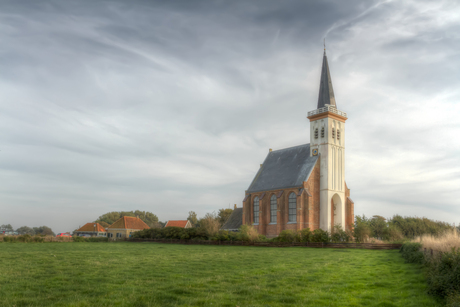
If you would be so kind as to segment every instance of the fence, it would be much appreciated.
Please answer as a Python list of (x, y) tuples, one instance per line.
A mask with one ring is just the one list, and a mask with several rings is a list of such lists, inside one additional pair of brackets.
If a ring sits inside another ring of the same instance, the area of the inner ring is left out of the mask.
[(140, 242), (163, 243), (174, 244), (197, 245), (215, 245), (238, 246), (274, 247), (300, 247), (323, 248), (341, 248), (364, 249), (382, 250), (399, 249), (403, 244), (384, 244), (362, 243), (345, 243), (301, 242), (290, 243), (280, 242), (255, 242), (233, 241), (219, 241), (197, 240), (188, 240), (166, 239), (130, 239), (129, 242)]

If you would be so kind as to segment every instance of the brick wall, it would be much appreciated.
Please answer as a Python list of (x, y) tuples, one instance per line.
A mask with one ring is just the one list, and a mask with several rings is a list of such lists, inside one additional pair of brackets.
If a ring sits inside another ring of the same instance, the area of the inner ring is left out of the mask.
[[(279, 189), (252, 193), (243, 204), (243, 224), (253, 225), (253, 205), (255, 197), (259, 197), (259, 225), (254, 225), (258, 232), (269, 237), (277, 236), (282, 230), (300, 230), (306, 228), (313, 230), (319, 228), (319, 198), (320, 163), (319, 158), (309, 178), (309, 179), (300, 186), (287, 189)], [(297, 222), (293, 223), (289, 223), (289, 195), (295, 192), (297, 201)], [(270, 200), (273, 194), (277, 197), (277, 224), (270, 224)], [(299, 191), (303, 188), (304, 190), (299, 196)]]

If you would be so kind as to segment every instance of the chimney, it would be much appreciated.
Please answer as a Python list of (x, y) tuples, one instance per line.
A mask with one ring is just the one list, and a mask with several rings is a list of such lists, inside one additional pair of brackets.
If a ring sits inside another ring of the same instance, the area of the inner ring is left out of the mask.
[(236, 209), (237, 208), (237, 204), (234, 204), (234, 209)]
[(272, 152), (272, 149), (270, 147), (269, 152)]
[(139, 219), (139, 215), (136, 215), (136, 218)]

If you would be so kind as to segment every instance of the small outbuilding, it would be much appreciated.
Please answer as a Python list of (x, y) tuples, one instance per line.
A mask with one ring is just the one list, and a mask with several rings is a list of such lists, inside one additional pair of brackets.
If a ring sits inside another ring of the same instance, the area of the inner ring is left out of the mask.
[(109, 240), (118, 240), (131, 237), (133, 233), (145, 229), (151, 229), (148, 225), (138, 217), (123, 216), (107, 228), (107, 232)]
[(170, 220), (166, 223), (165, 227), (173, 227), (188, 228), (192, 228), (192, 226), (189, 220)]
[(106, 229), (101, 225), (98, 223), (86, 223), (85, 225), (78, 229), (73, 233), (76, 236), (82, 236), (101, 237), (106, 237), (107, 235)]

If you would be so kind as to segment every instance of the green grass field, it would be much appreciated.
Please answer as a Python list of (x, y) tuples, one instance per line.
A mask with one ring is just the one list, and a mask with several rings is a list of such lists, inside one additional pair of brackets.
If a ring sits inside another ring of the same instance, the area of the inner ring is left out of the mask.
[(358, 250), (349, 249), (279, 248), (156, 244), (145, 243), (1, 243), (0, 248), (0, 306), (210, 306), (422, 306), (439, 306), (435, 300), (426, 294), (424, 278), (419, 265), (405, 264), (398, 251)]

